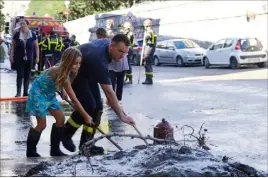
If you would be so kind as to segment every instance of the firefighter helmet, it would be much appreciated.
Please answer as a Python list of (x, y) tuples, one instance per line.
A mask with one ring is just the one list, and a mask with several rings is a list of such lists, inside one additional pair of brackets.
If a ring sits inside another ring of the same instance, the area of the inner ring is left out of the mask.
[(152, 20), (148, 19), (147, 18), (144, 22), (144, 26), (147, 27), (152, 27)]
[(114, 23), (113, 19), (108, 19), (106, 22), (106, 28), (109, 29), (113, 28), (114, 24)]
[(132, 30), (133, 26), (132, 25), (129, 21), (127, 21), (123, 23), (123, 28), (126, 29)]

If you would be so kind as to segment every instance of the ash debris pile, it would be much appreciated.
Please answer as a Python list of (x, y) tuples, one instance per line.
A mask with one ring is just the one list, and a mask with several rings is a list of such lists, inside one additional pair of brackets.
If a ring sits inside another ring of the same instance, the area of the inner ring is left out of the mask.
[(25, 176), (185, 176), (189, 177), (196, 176), (244, 176), (268, 176), (268, 173), (259, 171), (252, 167), (232, 160), (228, 160), (226, 156), (222, 157), (212, 155), (209, 151), (199, 148), (200, 147), (193, 148), (186, 146), (164, 145), (152, 145), (148, 146), (137, 146), (129, 150), (117, 152), (113, 152), (100, 156), (91, 157), (89, 158), (84, 156), (78, 155), (68, 158), (60, 162), (52, 162), (54, 161), (43, 162), (29, 170)]

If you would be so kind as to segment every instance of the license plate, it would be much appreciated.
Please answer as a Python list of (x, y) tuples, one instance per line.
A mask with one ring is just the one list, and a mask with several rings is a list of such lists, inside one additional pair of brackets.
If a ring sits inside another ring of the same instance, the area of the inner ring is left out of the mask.
[(260, 62), (260, 59), (249, 59), (249, 62)]

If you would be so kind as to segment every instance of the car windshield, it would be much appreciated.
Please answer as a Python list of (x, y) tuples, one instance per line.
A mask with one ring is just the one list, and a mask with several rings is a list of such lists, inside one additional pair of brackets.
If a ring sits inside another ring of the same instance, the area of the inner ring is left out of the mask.
[(183, 41), (174, 41), (174, 43), (177, 49), (194, 48), (200, 48), (200, 46), (194, 42), (189, 40), (185, 40)]
[(143, 44), (143, 40), (139, 40), (138, 42), (137, 40), (138, 46), (142, 46)]

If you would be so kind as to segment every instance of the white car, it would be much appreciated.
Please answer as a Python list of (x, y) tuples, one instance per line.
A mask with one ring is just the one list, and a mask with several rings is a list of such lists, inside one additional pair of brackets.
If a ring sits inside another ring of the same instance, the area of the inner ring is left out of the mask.
[(256, 38), (225, 38), (227, 39), (222, 39), (217, 42), (213, 45), (208, 48), (205, 53), (203, 58), (202, 63), (207, 68), (208, 68), (212, 65), (227, 65), (231, 67), (232, 69), (236, 69), (240, 67), (240, 65), (256, 64), (257, 66), (261, 68), (266, 66), (267, 62), (267, 54), (265, 50), (264, 50), (261, 42)]

